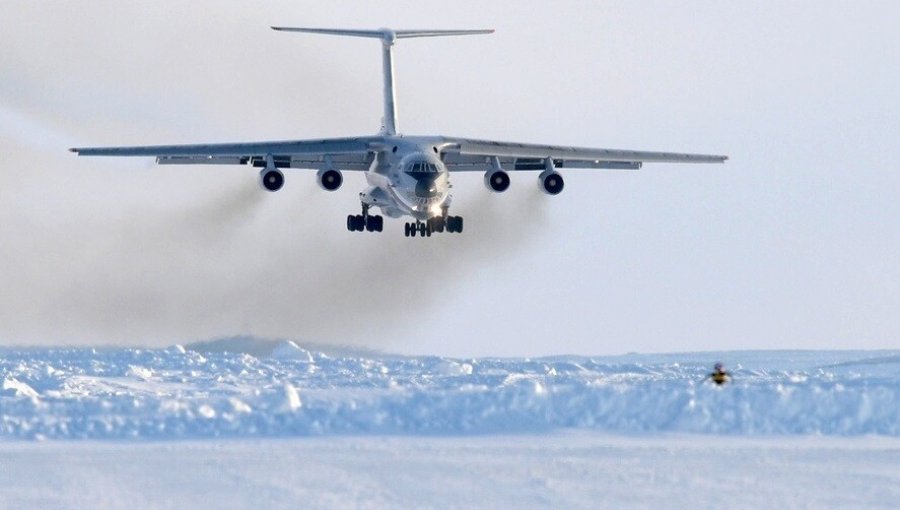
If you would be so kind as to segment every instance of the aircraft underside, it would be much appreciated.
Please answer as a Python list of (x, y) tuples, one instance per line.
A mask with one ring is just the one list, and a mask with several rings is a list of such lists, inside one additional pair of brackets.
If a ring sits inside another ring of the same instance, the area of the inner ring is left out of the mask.
[[(439, 162), (433, 165), (437, 171), (432, 174), (421, 174), (437, 176), (429, 182), (433, 182), (441, 178), (445, 186), (422, 186), (421, 183), (427, 178), (421, 178), (413, 183), (403, 179), (391, 180), (391, 175), (415, 175), (415, 171), (403, 173), (402, 168), (379, 167), (376, 163), (367, 175), (368, 181), (373, 184), (360, 193), (361, 213), (347, 215), (347, 230), (354, 232), (382, 232), (384, 223), (384, 216), (372, 214), (372, 209), (379, 208), (382, 214), (391, 218), (411, 217), (413, 221), (407, 221), (404, 226), (405, 237), (429, 237), (436, 233), (463, 233), (463, 217), (449, 215), (452, 198), (449, 192), (449, 175)], [(410, 157), (421, 157), (416, 154)]]

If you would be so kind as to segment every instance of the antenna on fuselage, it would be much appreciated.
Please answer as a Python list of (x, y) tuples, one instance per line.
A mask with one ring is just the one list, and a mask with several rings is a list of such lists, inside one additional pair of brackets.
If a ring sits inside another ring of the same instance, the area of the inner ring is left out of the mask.
[(397, 39), (409, 38), (488, 34), (493, 33), (494, 29), (470, 30), (393, 30), (389, 29), (369, 30), (335, 29), (288, 27), (277, 27), (273, 26), (272, 29), (279, 31), (299, 32), (334, 35), (374, 38), (380, 39), (382, 43), (384, 92), (384, 114), (382, 130), (382, 134), (389, 135), (396, 135), (399, 129), (397, 117), (396, 98), (394, 86), (394, 71), (392, 49)]

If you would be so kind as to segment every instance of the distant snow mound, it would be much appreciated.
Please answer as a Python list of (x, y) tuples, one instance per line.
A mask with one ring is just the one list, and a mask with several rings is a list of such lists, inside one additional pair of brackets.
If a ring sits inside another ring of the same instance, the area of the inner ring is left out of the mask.
[[(818, 352), (810, 351), (698, 353), (595, 357), (563, 356), (536, 359), (490, 358), (462, 360), (432, 356), (408, 357), (366, 353), (312, 352), (291, 341), (271, 342), (234, 338), (197, 345), (159, 349), (5, 349), (0, 360), (0, 439), (151, 439), (294, 436), (350, 434), (480, 434), (578, 429), (630, 434), (663, 432), (740, 435), (812, 434), (853, 436), (867, 434), (900, 436), (900, 352)], [(714, 362), (720, 359), (731, 365), (735, 381), (720, 388), (704, 380)]]
[(139, 366), (129, 365), (126, 374), (127, 376), (145, 380), (152, 378), (153, 374), (152, 370)]
[(271, 353), (270, 357), (274, 359), (285, 360), (294, 360), (312, 363), (314, 360), (312, 353), (309, 351), (300, 347), (292, 341), (283, 341), (276, 346)]
[(896, 365), (892, 368), (895, 370), (900, 368), (900, 355), (886, 355), (884, 356), (880, 356), (870, 357), (837, 363), (830, 366), (835, 367), (841, 367), (881, 365)]
[(470, 364), (447, 359), (443, 359), (432, 367), (436, 373), (447, 375), (471, 375), (474, 368)]
[(3, 381), (2, 388), (2, 392), (0, 392), (0, 396), (13, 397), (23, 397), (34, 398), (38, 397), (38, 393), (27, 384), (12, 378), (8, 378)]
[(222, 353), (226, 352), (240, 354), (247, 354), (259, 358), (268, 357), (276, 347), (282, 343), (282, 340), (260, 338), (249, 336), (234, 336), (211, 340), (201, 341), (191, 343), (184, 347), (188, 350), (203, 353)]

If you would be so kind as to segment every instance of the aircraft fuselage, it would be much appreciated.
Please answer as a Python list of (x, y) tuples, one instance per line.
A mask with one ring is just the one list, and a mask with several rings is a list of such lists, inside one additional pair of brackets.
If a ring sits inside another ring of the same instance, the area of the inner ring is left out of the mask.
[(398, 136), (389, 138), (383, 150), (377, 152), (366, 175), (369, 187), (360, 194), (361, 202), (370, 207), (378, 207), (385, 215), (395, 218), (407, 215), (421, 221), (445, 214), (451, 203), (449, 171), (440, 158), (441, 148), (435, 140), (424, 137), (404, 137)]

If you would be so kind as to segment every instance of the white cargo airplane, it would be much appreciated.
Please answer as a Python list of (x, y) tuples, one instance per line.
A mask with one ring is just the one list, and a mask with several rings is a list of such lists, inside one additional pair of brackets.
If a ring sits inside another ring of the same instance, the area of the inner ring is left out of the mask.
[(343, 182), (342, 171), (364, 171), (369, 185), (360, 195), (362, 214), (347, 216), (347, 230), (377, 232), (383, 230), (383, 217), (369, 212), (375, 206), (390, 218), (410, 216), (415, 220), (405, 224), (405, 236), (430, 236), (436, 232), (462, 233), (463, 218), (449, 215), (451, 197), (450, 173), (457, 171), (485, 171), (484, 183), (491, 192), (504, 192), (511, 183), (507, 171), (539, 171), (538, 186), (544, 193), (557, 196), (565, 185), (558, 168), (639, 169), (644, 162), (719, 163), (726, 161), (728, 156), (650, 152), (513, 143), (440, 136), (406, 136), (399, 133), (394, 82), (393, 46), (399, 39), (421, 37), (488, 34), (494, 30), (359, 30), (271, 27), (275, 30), (372, 38), (379, 39), (382, 45), (384, 84), (384, 117), (381, 132), (375, 136), (313, 140), (187, 145), (87, 148), (69, 149), (83, 156), (155, 156), (158, 164), (247, 164), (261, 168), (260, 181), (263, 188), (271, 192), (280, 190), (285, 182), (281, 168), (317, 169), (318, 186), (329, 191), (336, 191)]

